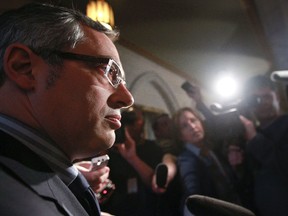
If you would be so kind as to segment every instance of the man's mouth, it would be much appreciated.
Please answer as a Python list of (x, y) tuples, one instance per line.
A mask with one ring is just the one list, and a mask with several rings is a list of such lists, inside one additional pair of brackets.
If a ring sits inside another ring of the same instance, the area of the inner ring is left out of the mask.
[(107, 115), (105, 118), (108, 122), (111, 128), (115, 130), (121, 127), (121, 121), (120, 123), (121, 118), (121, 115)]

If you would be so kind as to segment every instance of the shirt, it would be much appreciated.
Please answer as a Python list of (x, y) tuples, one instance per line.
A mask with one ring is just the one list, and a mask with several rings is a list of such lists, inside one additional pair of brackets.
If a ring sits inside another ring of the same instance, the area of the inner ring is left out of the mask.
[(190, 143), (186, 143), (185, 145), (186, 149), (187, 149), (192, 152), (198, 157), (205, 162), (206, 165), (212, 165), (210, 164), (215, 163), (218, 168), (222, 174), (222, 175), (226, 177), (227, 176), (225, 171), (223, 167), (219, 161), (214, 153), (210, 150), (209, 151), (209, 158), (205, 157), (204, 158), (201, 154), (201, 149), (198, 147)]

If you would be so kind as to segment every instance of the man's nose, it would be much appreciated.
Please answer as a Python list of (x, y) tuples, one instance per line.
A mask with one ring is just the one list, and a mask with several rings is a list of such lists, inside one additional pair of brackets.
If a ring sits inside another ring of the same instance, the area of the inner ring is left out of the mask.
[(116, 100), (117, 108), (126, 108), (132, 106), (134, 103), (134, 99), (131, 93), (126, 86), (122, 82), (118, 87), (116, 91), (118, 96)]

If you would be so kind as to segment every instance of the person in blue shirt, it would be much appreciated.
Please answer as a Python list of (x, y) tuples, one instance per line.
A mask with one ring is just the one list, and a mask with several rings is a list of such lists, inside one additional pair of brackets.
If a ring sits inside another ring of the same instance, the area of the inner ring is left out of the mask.
[(190, 108), (186, 107), (177, 111), (174, 116), (174, 119), (176, 134), (178, 140), (178, 144), (182, 146), (182, 151), (178, 157), (178, 164), (183, 190), (182, 204), (183, 208), (183, 215), (187, 216), (192, 214), (187, 209), (185, 205), (185, 201), (188, 196), (196, 194), (208, 196), (239, 204), (239, 198), (237, 194), (234, 190), (229, 178), (217, 157), (209, 148), (207, 144), (208, 140), (206, 139), (204, 126), (198, 114)]

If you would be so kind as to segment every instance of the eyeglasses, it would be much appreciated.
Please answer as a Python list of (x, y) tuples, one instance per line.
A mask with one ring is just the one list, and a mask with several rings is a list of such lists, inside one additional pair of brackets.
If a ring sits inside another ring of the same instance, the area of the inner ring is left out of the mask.
[(56, 50), (51, 51), (53, 52), (50, 51), (51, 54), (54, 54), (60, 57), (60, 58), (72, 60), (88, 62), (91, 63), (96, 64), (96, 66), (103, 65), (105, 66), (105, 70), (104, 75), (112, 86), (116, 89), (121, 83), (126, 84), (124, 75), (124, 71), (121, 68), (113, 59), (109, 58), (105, 58), (97, 57), (86, 55), (79, 54), (68, 52), (64, 52)]

